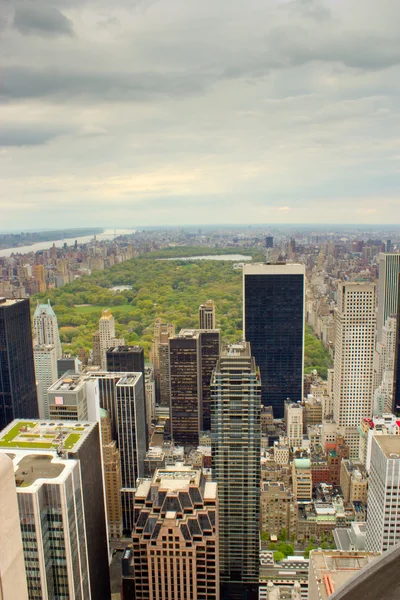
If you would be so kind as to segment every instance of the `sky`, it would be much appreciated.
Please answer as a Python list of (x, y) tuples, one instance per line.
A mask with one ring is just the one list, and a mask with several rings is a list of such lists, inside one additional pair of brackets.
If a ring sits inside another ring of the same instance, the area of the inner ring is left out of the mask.
[(135, 0), (2, 0), (0, 10), (0, 229), (94, 226), (131, 227), (154, 225), (244, 223), (400, 223), (400, 0)]

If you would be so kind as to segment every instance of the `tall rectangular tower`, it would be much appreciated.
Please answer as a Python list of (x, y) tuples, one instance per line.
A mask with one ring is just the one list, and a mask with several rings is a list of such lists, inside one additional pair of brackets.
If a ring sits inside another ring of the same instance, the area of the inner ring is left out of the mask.
[(208, 300), (206, 303), (199, 306), (199, 329), (215, 329), (216, 325), (215, 316), (215, 306), (213, 300)]
[(400, 542), (400, 435), (379, 435), (372, 438), (371, 466), (368, 489), (368, 511), (366, 527), (366, 549), (370, 551), (379, 552), (385, 551)]
[(358, 458), (358, 435), (357, 428), (363, 417), (370, 417), (372, 413), (373, 385), (373, 364), (376, 320), (375, 313), (375, 284), (367, 283), (344, 282), (338, 285), (338, 303), (335, 316), (336, 330), (335, 341), (333, 414), (337, 425), (345, 427), (345, 441), (349, 445), (351, 458)]
[(38, 418), (38, 408), (34, 364), (29, 299), (12, 299), (0, 298), (0, 431), (15, 418), (21, 417), (28, 418)]
[(239, 344), (223, 346), (215, 369), (212, 376), (211, 387), (212, 409), (211, 415), (212, 461), (213, 479), (217, 482), (218, 488), (220, 522), (220, 574), (223, 594), (222, 598), (258, 598), (259, 558), (260, 476), (260, 440), (261, 384), (259, 371), (247, 341)]
[(154, 368), (154, 374), (156, 393), (156, 402), (165, 406), (169, 406), (170, 402), (170, 383), (169, 378), (170, 374), (169, 363), (169, 338), (175, 335), (175, 325), (162, 323), (162, 319), (157, 319), (154, 328), (154, 335), (150, 352), (150, 359)]
[(38, 302), (35, 310), (33, 322), (34, 326), (34, 336), (36, 339), (36, 344), (41, 345), (54, 345), (56, 352), (56, 360), (62, 357), (62, 351), (56, 314), (50, 304), (50, 299), (47, 304), (41, 304)]
[(48, 390), (57, 380), (57, 353), (55, 345), (45, 344), (40, 345), (36, 345), (33, 350), (36, 379), (40, 385), (38, 392), (38, 405), (40, 418), (45, 419), (49, 419), (48, 394)]
[(380, 342), (382, 338), (382, 331), (388, 317), (390, 316), (397, 315), (398, 299), (398, 279), (400, 271), (400, 254), (390, 253), (381, 253), (379, 256), (379, 271), (378, 294), (377, 332), (377, 341)]
[(275, 419), (284, 416), (284, 403), (289, 398), (294, 402), (303, 401), (304, 333), (305, 265), (281, 264), (249, 264), (243, 266), (243, 319), (244, 337), (251, 345), (252, 352), (261, 373), (262, 387), (262, 405), (273, 407)]

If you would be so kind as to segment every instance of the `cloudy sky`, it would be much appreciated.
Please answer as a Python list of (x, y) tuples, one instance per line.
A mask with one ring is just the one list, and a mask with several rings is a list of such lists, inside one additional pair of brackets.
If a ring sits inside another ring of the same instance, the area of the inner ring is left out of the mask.
[(400, 223), (400, 0), (0, 0), (0, 229), (90, 225), (121, 227), (156, 224), (257, 223)]

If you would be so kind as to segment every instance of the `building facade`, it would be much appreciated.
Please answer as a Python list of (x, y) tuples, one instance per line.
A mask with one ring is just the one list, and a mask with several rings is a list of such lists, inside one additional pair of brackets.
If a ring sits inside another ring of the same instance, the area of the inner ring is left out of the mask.
[(373, 365), (376, 321), (375, 312), (375, 285), (370, 283), (346, 283), (339, 283), (338, 294), (338, 304), (335, 317), (336, 325), (334, 371), (334, 400), (333, 404), (334, 418), (338, 426), (345, 428), (345, 438), (350, 450), (350, 458), (358, 458), (358, 452), (359, 438), (357, 428), (362, 418), (372, 416), (373, 381)]
[(243, 315), (244, 337), (251, 344), (252, 352), (260, 369), (262, 384), (262, 403), (273, 407), (275, 419), (284, 416), (284, 403), (288, 398), (294, 402), (301, 402), (303, 398), (304, 334), (305, 266), (297, 264), (246, 264), (243, 268)]
[(132, 535), (132, 550), (123, 561), (123, 580), (122, 587), (124, 600), (219, 600), (218, 512), (217, 487), (215, 483), (205, 481), (201, 469), (188, 466), (176, 465), (156, 470), (153, 479), (142, 481), (138, 487), (135, 498), (135, 523)]
[(0, 298), (0, 431), (14, 419), (19, 417), (28, 418), (38, 418), (38, 407), (33, 354), (29, 299), (12, 299)]
[(50, 299), (47, 304), (40, 304), (38, 300), (33, 319), (35, 344), (40, 345), (54, 345), (56, 353), (56, 359), (58, 360), (62, 355), (62, 351), (59, 333), (58, 323), (56, 315), (50, 304)]
[(168, 342), (169, 338), (175, 335), (175, 325), (162, 323), (161, 319), (157, 319), (154, 328), (154, 335), (150, 352), (150, 359), (153, 365), (156, 390), (156, 402), (165, 406), (169, 406), (170, 402), (170, 385), (169, 378), (170, 374), (169, 361), (169, 347)]
[(221, 589), (223, 598), (258, 598), (259, 558), (260, 480), (261, 476), (260, 455), (261, 440), (260, 423), (261, 389), (260, 375), (248, 341), (223, 347), (211, 380), (212, 424), (211, 432), (212, 444), (212, 467), (213, 479), (217, 482), (220, 512), (220, 561)]
[(398, 303), (398, 282), (400, 271), (400, 253), (381, 253), (379, 256), (379, 270), (378, 293), (377, 331), (377, 339), (379, 343), (382, 338), (382, 331), (388, 317), (397, 315)]
[(38, 385), (38, 401), (39, 417), (43, 419), (49, 418), (48, 395), (48, 390), (57, 380), (57, 358), (56, 347), (53, 345), (35, 345), (33, 351), (36, 378)]
[(215, 306), (213, 300), (208, 300), (206, 303), (199, 306), (199, 328), (206, 330), (212, 330), (216, 329)]

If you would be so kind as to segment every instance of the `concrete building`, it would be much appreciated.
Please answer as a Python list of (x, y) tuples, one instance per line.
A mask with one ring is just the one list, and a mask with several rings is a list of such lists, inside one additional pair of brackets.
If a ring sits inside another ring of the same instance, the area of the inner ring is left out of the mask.
[(156, 389), (156, 402), (165, 406), (170, 406), (170, 384), (169, 379), (170, 375), (169, 362), (169, 346), (168, 342), (169, 338), (175, 335), (175, 325), (162, 323), (161, 319), (157, 319), (154, 328), (154, 335), (150, 352), (150, 360), (153, 364)]
[(372, 417), (373, 379), (373, 366), (375, 331), (375, 285), (368, 283), (346, 283), (339, 283), (338, 294), (338, 303), (336, 315), (336, 343), (334, 365), (334, 418), (338, 426), (343, 426), (345, 430), (345, 438), (350, 450), (350, 457), (358, 459), (359, 441), (357, 429), (362, 417)]
[(28, 600), (28, 593), (20, 526), (19, 515), (13, 464), (12, 461), (6, 454), (0, 453), (0, 598), (3, 600)]
[(34, 362), (36, 379), (39, 385), (38, 390), (38, 403), (39, 417), (43, 419), (49, 418), (48, 395), (48, 389), (58, 380), (57, 371), (57, 358), (56, 347), (53, 345), (36, 345), (33, 349)]
[(199, 306), (199, 328), (206, 330), (216, 330), (215, 306), (213, 300), (208, 300), (206, 303)]
[(303, 401), (304, 341), (305, 272), (305, 266), (298, 264), (246, 264), (243, 268), (243, 316), (244, 338), (250, 342), (256, 362), (260, 369), (262, 384), (262, 403), (273, 407), (275, 419), (284, 416), (284, 403), (288, 397), (294, 402)]
[[(350, 552), (312, 550), (310, 554), (309, 583), (309, 600), (326, 600), (360, 570), (374, 560), (377, 555), (371, 552)], [(352, 596), (356, 600), (357, 596)]]
[(51, 345), (55, 346), (56, 354), (56, 359), (61, 358), (62, 352), (57, 319), (56, 315), (50, 304), (50, 299), (47, 304), (40, 304), (38, 300), (33, 319), (33, 327), (35, 342), (38, 345)]
[(388, 253), (381, 253), (379, 256), (379, 271), (378, 294), (377, 332), (377, 339), (379, 343), (382, 339), (383, 328), (386, 323), (387, 318), (393, 315), (397, 315), (398, 301), (398, 281), (400, 270), (400, 254)]
[(123, 528), (122, 517), (122, 510), (121, 491), (122, 485), (120, 455), (115, 441), (112, 441), (110, 420), (107, 413), (104, 409), (100, 409), (100, 417), (102, 449), (103, 459), (104, 484), (106, 496), (106, 502), (108, 526), (108, 530), (110, 538), (118, 539), (122, 537)]
[(281, 482), (262, 482), (261, 491), (261, 533), (265, 532), (272, 536), (279, 537), (284, 531), (289, 539), (296, 534), (297, 518), (297, 506), (292, 491)]
[(371, 466), (369, 481), (368, 502), (366, 549), (375, 552), (386, 551), (400, 542), (400, 436), (383, 435), (385, 436), (373, 436), (372, 441)]
[(170, 600), (174, 598), (181, 600), (218, 600), (220, 596), (219, 591), (219, 551), (217, 484), (206, 481), (200, 469), (176, 464), (156, 471), (152, 480), (143, 480), (138, 487), (135, 497), (135, 523), (132, 535), (132, 548), (124, 555), (122, 589), (124, 600)]
[(303, 415), (304, 409), (302, 405), (289, 402), (285, 402), (285, 417), (287, 436), (289, 439), (289, 445), (292, 447), (302, 447), (303, 439)]
[(212, 420), (211, 436), (212, 440), (212, 466), (213, 478), (218, 484), (218, 491), (220, 511), (220, 564), (223, 598), (258, 598), (259, 562), (260, 469), (260, 403), (261, 385), (259, 372), (248, 341), (223, 347), (211, 380)]
[(296, 503), (309, 503), (312, 499), (312, 485), (311, 462), (308, 458), (293, 459), (292, 468), (293, 492)]
[(110, 310), (105, 308), (99, 321), (99, 328), (93, 337), (93, 364), (99, 366), (103, 370), (107, 370), (107, 360), (106, 353), (109, 348), (123, 346), (125, 343), (123, 338), (116, 338), (115, 329), (115, 321)]
[(14, 420), (0, 435), (0, 453), (12, 453), (16, 478), (20, 520), (29, 595), (30, 599), (51, 600), (58, 598), (110, 600), (107, 527), (104, 495), (99, 424), (84, 422), (75, 423), (58, 421), (30, 421)]
[(99, 394), (97, 382), (93, 380), (89, 381), (81, 374), (76, 374), (73, 372), (67, 372), (51, 386), (49, 388), (47, 393), (48, 401), (48, 409), (49, 419), (57, 420), (84, 421), (88, 420), (96, 422), (100, 420), (99, 405)]
[(29, 299), (8, 299), (0, 297), (0, 431), (14, 419), (19, 417), (30, 418), (38, 418), (38, 408), (33, 353)]
[(152, 366), (145, 366), (145, 386), (146, 408), (146, 416), (147, 422), (148, 432), (150, 435), (151, 429), (151, 424), (155, 417), (156, 392), (154, 374), (154, 370)]
[(344, 502), (347, 503), (360, 502), (367, 505), (368, 483), (364, 465), (354, 463), (350, 460), (341, 460), (340, 486), (342, 490)]
[(85, 379), (98, 382), (100, 407), (106, 410), (110, 419), (112, 438), (117, 444), (120, 455), (122, 484), (121, 493), (123, 517), (123, 531), (129, 535), (133, 526), (133, 502), (137, 479), (144, 476), (144, 460), (148, 449), (143, 375), (139, 373), (114, 373), (89, 370), (83, 374)]

